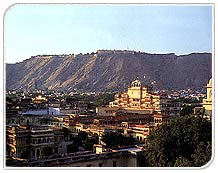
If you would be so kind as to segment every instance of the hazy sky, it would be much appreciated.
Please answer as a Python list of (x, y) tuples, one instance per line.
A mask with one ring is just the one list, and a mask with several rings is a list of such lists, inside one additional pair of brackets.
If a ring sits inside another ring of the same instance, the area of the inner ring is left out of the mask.
[(149, 53), (169, 53), (173, 52), (177, 54), (186, 54), (194, 52), (212, 52), (212, 6), (188, 5), (189, 6), (179, 5), (166, 5), (162, 6), (154, 5), (130, 5), (126, 4), (120, 5), (78, 5), (72, 4), (70, 5), (16, 5), (12, 7), (7, 11), (4, 19), (5, 25), (4, 29), (5, 37), (5, 59), (7, 63), (12, 63), (19, 62), (34, 55), (49, 54), (88, 53), (95, 52), (99, 49), (126, 49), (146, 52)]

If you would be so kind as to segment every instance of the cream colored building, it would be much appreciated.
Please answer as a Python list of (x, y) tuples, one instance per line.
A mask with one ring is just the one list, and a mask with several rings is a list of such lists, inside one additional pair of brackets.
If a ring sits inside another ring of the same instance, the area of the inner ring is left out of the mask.
[(54, 144), (54, 134), (53, 129), (49, 129), (49, 127), (43, 126), (21, 126), (15, 125), (17, 126), (7, 126), (6, 133), (6, 139), (7, 143), (6, 145), (7, 151), (7, 155), (10, 156), (21, 158), (29, 159), (29, 158), (33, 159), (37, 159), (43, 157), (44, 153), (43, 154), (43, 150), (50, 150), (52, 154), (53, 150)]
[(40, 95), (36, 96), (33, 100), (34, 103), (38, 103), (38, 104), (44, 101), (46, 102), (47, 101), (46, 97), (41, 96), (43, 95)]
[[(155, 107), (159, 112), (158, 105), (159, 101), (160, 97), (159, 96), (151, 92), (151, 90), (149, 87), (143, 86), (139, 80), (134, 80), (128, 88), (128, 90), (127, 92), (119, 93), (115, 94), (115, 100), (112, 102), (110, 104), (111, 107), (121, 107), (131, 109), (136, 109), (153, 110)], [(158, 103), (156, 103), (157, 101)]]
[(210, 115), (211, 117), (212, 113), (212, 79), (210, 79), (209, 82), (206, 87), (207, 89), (207, 98), (205, 99), (203, 99), (203, 107), (205, 111), (206, 116), (207, 115)]
[(114, 97), (114, 101), (109, 103), (110, 104), (106, 107), (99, 107), (96, 109), (96, 113), (100, 115), (115, 115), (115, 113), (118, 109), (122, 109), (127, 111), (128, 112), (140, 111), (141, 114), (167, 114), (171, 116), (179, 116), (180, 114), (180, 103), (172, 102), (171, 101), (166, 95), (161, 95), (152, 91), (150, 87), (144, 86), (141, 84), (140, 80), (134, 80), (128, 88), (127, 92), (117, 93), (116, 93)]
[(147, 137), (154, 127), (154, 125), (150, 124), (145, 124), (143, 125), (137, 125), (130, 127), (124, 131), (124, 134), (127, 135), (131, 135), (131, 136), (139, 141), (146, 142), (146, 139)]

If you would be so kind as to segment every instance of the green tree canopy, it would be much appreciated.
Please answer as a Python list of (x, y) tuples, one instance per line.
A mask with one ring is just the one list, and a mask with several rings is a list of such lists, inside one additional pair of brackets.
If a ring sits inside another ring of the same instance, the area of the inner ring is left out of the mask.
[(43, 147), (41, 150), (43, 156), (49, 156), (53, 154), (53, 150), (52, 147)]
[(96, 99), (95, 104), (96, 106), (100, 106), (109, 104), (109, 102), (114, 100), (114, 94), (112, 93), (113, 94), (109, 93), (103, 93), (105, 94), (100, 94)]
[(131, 136), (125, 136), (120, 133), (116, 132), (108, 132), (103, 135), (103, 137), (102, 141), (106, 143), (107, 147), (112, 148), (117, 148), (121, 147), (130, 146), (136, 144), (136, 140)]
[(158, 167), (179, 166), (183, 166), (183, 167), (187, 166), (198, 167), (205, 165), (209, 161), (211, 157), (211, 142), (212, 134), (211, 123), (202, 118), (189, 115), (190, 116), (179, 117), (171, 121), (167, 124), (163, 124), (152, 131), (148, 138), (148, 146), (145, 152), (145, 156), (147, 161), (147, 166)]

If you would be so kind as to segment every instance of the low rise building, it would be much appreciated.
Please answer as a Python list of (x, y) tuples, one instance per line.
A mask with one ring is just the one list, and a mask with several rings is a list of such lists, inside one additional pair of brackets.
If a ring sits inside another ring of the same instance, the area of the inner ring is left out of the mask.
[(20, 112), (19, 113), (23, 115), (60, 115), (60, 108), (49, 107), (46, 109), (41, 109), (31, 110)]
[[(66, 145), (63, 144), (64, 140), (64, 136), (63, 132), (62, 132), (57, 129), (55, 130), (46, 126), (24, 126), (14, 125), (12, 126), (7, 126), (6, 133), (6, 155), (10, 157), (20, 158), (25, 159), (31, 160), (35, 160), (49, 156), (55, 153), (62, 153), (66, 152)], [(64, 149), (63, 147), (64, 145), (65, 147)], [(60, 146), (62, 146), (62, 149), (61, 148)]]
[(124, 135), (129, 135), (138, 140), (139, 141), (146, 143), (147, 143), (147, 137), (153, 129), (155, 127), (154, 124), (146, 124), (142, 125), (135, 125), (130, 127), (124, 131)]
[(54, 144), (54, 134), (53, 130), (46, 126), (30, 126), (30, 157), (33, 159), (37, 159), (42, 157), (45, 156), (51, 155), (54, 151), (53, 152)]
[(34, 99), (33, 97), (33, 102), (37, 104), (39, 104), (43, 102), (46, 102), (47, 100), (47, 98), (41, 95), (36, 96)]
[(30, 144), (30, 130), (28, 127), (24, 126), (12, 125), (14, 126), (7, 126), (6, 129), (6, 155), (12, 157), (22, 158), (26, 159), (29, 158)]
[(153, 92), (151, 88), (147, 86), (143, 86), (139, 80), (134, 80), (128, 88), (127, 92), (117, 93), (116, 93), (114, 97), (114, 101), (110, 102), (108, 106), (104, 107), (98, 107), (95, 112), (99, 115), (104, 115), (106, 116), (111, 115), (115, 115), (116, 112), (120, 109), (126, 110), (128, 112), (140, 112), (143, 114), (151, 114), (155, 113), (162, 114), (167, 114), (170, 116), (179, 116), (180, 114), (180, 102), (176, 102), (169, 98), (168, 98), (166, 94), (160, 94)]
[(61, 157), (57, 157), (52, 159), (46, 159), (34, 161), (29, 163), (29, 166), (34, 167), (139, 167), (144, 165), (144, 156), (143, 152), (144, 151), (139, 148), (136, 147), (132, 148), (128, 148), (116, 150), (108, 151), (100, 151), (100, 149), (96, 150), (96, 153), (95, 153), (91, 151), (80, 152), (76, 153), (66, 154)]

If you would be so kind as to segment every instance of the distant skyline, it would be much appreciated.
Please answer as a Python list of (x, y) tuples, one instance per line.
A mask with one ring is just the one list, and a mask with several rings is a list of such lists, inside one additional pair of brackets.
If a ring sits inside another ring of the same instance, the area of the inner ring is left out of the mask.
[(123, 4), (104, 5), (92, 4), (39, 4), (21, 4), (13, 6), (6, 12), (4, 20), (4, 31), (5, 45), (4, 53), (6, 62), (11, 63), (20, 62), (35, 55), (52, 54), (88, 53), (95, 52), (100, 49), (105, 49), (132, 50), (150, 53), (174, 53), (178, 55), (183, 54), (187, 54), (195, 52), (212, 52), (212, 43), (213, 39), (212, 26), (212, 5), (173, 5)]

